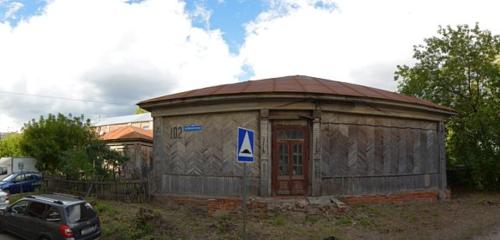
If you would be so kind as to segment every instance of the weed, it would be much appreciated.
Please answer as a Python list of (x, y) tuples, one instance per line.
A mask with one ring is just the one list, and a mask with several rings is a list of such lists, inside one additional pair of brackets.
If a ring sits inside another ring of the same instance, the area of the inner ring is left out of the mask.
[(281, 226), (285, 225), (286, 221), (285, 217), (284, 216), (280, 214), (277, 214), (273, 216), (270, 220), (270, 224), (274, 226)]
[(108, 204), (101, 202), (97, 202), (94, 207), (98, 214), (107, 214), (111, 216), (116, 215), (118, 211), (112, 206)]
[(353, 224), (353, 221), (351, 217), (347, 215), (345, 215), (341, 216), (336, 222), (336, 225), (339, 226), (349, 226)]
[(373, 225), (373, 223), (369, 217), (362, 217), (362, 218), (358, 220), (360, 221), (358, 221), (360, 225), (366, 228), (367, 228)]
[(309, 214), (305, 216), (305, 223), (314, 224), (320, 221), (322, 217), (320, 215), (314, 214)]
[(228, 233), (233, 231), (236, 229), (236, 225), (233, 222), (232, 216), (226, 213), (220, 213), (222, 214), (217, 214), (215, 217), (217, 222), (216, 223), (216, 228), (218, 233)]

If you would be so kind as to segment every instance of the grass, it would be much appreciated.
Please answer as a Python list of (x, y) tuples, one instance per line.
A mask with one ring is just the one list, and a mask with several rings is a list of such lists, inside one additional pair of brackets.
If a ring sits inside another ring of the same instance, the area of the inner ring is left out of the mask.
[[(338, 239), (469, 239), (477, 235), (488, 232), (492, 228), (500, 224), (500, 194), (488, 193), (469, 193), (460, 195), (448, 202), (426, 203), (419, 202), (390, 205), (361, 205), (355, 206), (345, 213), (332, 216), (316, 215), (308, 215), (304, 213), (285, 213), (273, 212), (263, 216), (251, 216), (248, 222), (249, 239), (284, 239), (288, 240), (301, 239), (324, 239), (330, 236), (334, 236)], [(241, 215), (236, 214), (220, 214), (209, 218), (203, 209), (172, 205), (154, 205), (126, 204), (110, 201), (100, 201), (95, 205), (103, 223), (103, 239), (240, 239), (242, 223)], [(154, 212), (154, 217), (145, 228), (141, 228), (135, 219), (139, 210), (144, 207)], [(168, 230), (161, 233), (157, 229), (166, 229), (158, 224), (162, 221), (167, 222)]]
[[(358, 205), (341, 214), (321, 215), (317, 214), (311, 215), (301, 212), (269, 212), (265, 214), (249, 214), (247, 229), (249, 239), (284, 239), (288, 240), (323, 239), (333, 236), (338, 239), (470, 239), (478, 235), (485, 234), (500, 225), (500, 193), (458, 193), (452, 201), (430, 203), (426, 202), (418, 202), (388, 205)], [(223, 213), (208, 217), (206, 209), (199, 207), (180, 206), (172, 203), (128, 204), (112, 201), (89, 199), (97, 211), (102, 223), (102, 239), (217, 239), (241, 239), (243, 221), (241, 215), (234, 213)], [(12, 195), (11, 200), (16, 199), (18, 195)]]

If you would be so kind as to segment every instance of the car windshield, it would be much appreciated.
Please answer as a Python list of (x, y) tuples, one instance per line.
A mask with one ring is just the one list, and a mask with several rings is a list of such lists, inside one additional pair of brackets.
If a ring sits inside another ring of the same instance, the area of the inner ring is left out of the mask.
[(11, 174), (7, 176), (0, 181), (11, 181), (18, 175), (16, 174)]
[(71, 223), (75, 223), (85, 221), (94, 218), (96, 215), (92, 208), (90, 204), (86, 203), (79, 203), (81, 204), (77, 204), (66, 207), (66, 212), (68, 220)]

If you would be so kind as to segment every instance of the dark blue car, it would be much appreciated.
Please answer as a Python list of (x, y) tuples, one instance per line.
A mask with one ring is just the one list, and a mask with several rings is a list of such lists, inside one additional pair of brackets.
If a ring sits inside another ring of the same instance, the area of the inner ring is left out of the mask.
[(40, 173), (36, 172), (31, 172), (25, 171), (27, 172), (19, 172), (13, 173), (7, 176), (0, 181), (0, 189), (11, 194), (23, 192), (30, 192), (34, 191), (37, 187), (41, 186), (42, 181), (42, 177)]

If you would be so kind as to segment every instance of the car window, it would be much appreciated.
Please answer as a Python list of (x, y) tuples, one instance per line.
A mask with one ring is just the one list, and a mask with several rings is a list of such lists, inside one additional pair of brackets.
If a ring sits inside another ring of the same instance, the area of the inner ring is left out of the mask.
[(28, 201), (23, 201), (25, 200), (21, 201), (20, 201), (11, 206), (11, 210), (13, 213), (20, 214), (24, 214), (28, 205)]
[(66, 214), (67, 218), (70, 223), (75, 223), (85, 221), (94, 218), (96, 215), (92, 208), (90, 204), (86, 203), (79, 203), (81, 204), (77, 204), (66, 207)]
[(29, 173), (27, 174), (25, 174), (25, 180), (26, 180), (30, 181), (35, 179), (33, 175), (34, 174)]
[(18, 182), (23, 181), (24, 181), (25, 177), (25, 174), (20, 174), (14, 178), (14, 181)]
[(2, 181), (8, 181), (6, 182), (11, 181), (16, 177), (16, 174), (11, 174), (2, 179)]
[(45, 220), (49, 222), (60, 222), (61, 220), (61, 216), (59, 210), (53, 206), (49, 206), (49, 207), (46, 213)]
[(24, 176), (24, 180), (30, 180), (31, 178), (31, 174), (25, 173)]
[(43, 215), (47, 206), (46, 204), (37, 202), (31, 202), (28, 207), (27, 211), (27, 215), (29, 216), (38, 218), (42, 218)]

